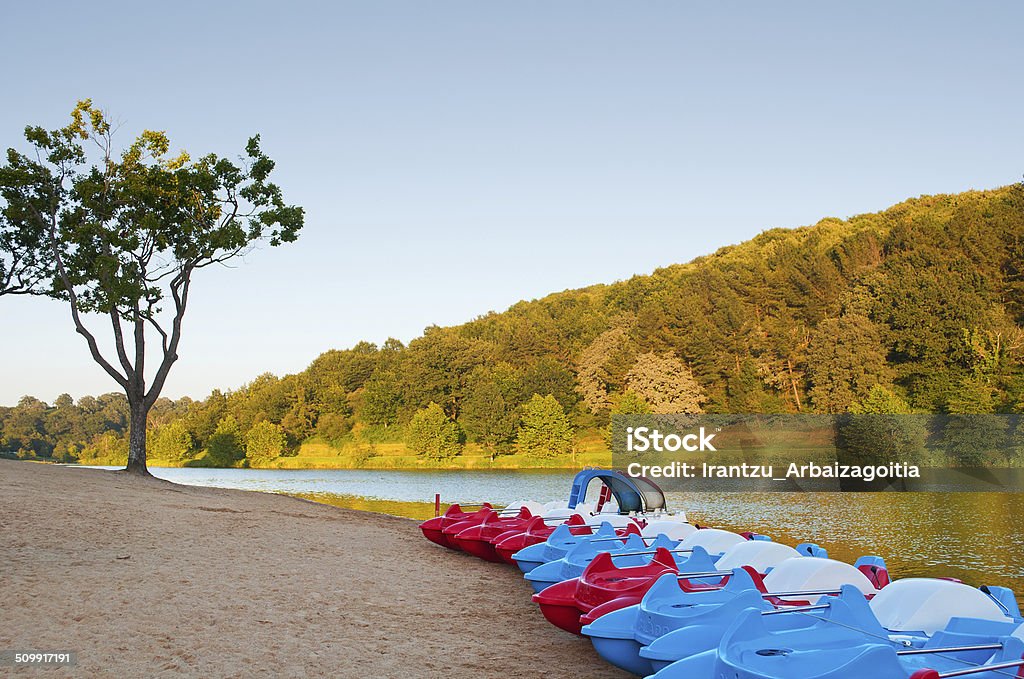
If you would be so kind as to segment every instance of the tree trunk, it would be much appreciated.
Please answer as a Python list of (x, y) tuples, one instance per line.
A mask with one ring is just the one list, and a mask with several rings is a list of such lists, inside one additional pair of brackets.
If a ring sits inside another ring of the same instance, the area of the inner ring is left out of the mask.
[(147, 476), (151, 476), (147, 469), (146, 456), (146, 445), (148, 408), (146, 407), (144, 397), (134, 398), (129, 394), (130, 417), (128, 462), (124, 472)]
[(798, 412), (802, 412), (802, 406), (797, 383), (795, 377), (791, 360), (787, 359), (786, 363), (789, 375), (791, 385), (796, 405)]

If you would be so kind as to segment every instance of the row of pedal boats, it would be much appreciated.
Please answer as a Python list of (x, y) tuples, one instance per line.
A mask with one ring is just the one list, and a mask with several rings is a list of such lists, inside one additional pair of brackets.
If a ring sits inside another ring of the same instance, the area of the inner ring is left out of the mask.
[(597, 653), (608, 662), (635, 675), (662, 679), (931, 679), (966, 676), (988, 679), (1024, 676), (1024, 621), (1013, 591), (999, 586), (973, 587), (952, 579), (912, 578), (890, 580), (884, 559), (867, 555), (850, 564), (833, 559), (817, 544), (784, 545), (756, 533), (740, 533), (690, 524), (682, 512), (617, 513), (614, 505), (518, 502), (499, 510), (487, 504), (472, 512), (453, 504), (444, 515), (420, 524), (423, 534), (434, 543), (490, 561), (515, 564), (534, 591), (533, 597), (545, 618), (557, 627), (589, 639)]

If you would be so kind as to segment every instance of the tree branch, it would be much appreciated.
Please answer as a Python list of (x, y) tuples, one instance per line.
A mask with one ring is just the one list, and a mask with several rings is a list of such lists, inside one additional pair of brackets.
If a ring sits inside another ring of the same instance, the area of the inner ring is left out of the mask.
[(186, 309), (191, 275), (195, 267), (195, 260), (190, 260), (183, 264), (180, 273), (170, 284), (170, 288), (175, 305), (175, 314), (172, 325), (170, 340), (166, 347), (161, 364), (145, 397), (145, 402), (149, 407), (156, 401), (163, 387), (172, 365), (178, 359), (177, 350), (181, 335), (182, 320)]
[(147, 312), (145, 319), (158, 333), (162, 339), (162, 351), (165, 355), (169, 351), (168, 340), (169, 342), (168, 334), (156, 320), (153, 316), (151, 312)]
[(115, 346), (119, 360), (125, 372), (126, 378), (130, 381), (135, 378), (135, 371), (128, 358), (125, 346), (121, 324), (121, 318), (116, 308), (112, 306), (109, 312), (110, 317), (115, 339)]
[(22, 263), (22, 258), (16, 255), (12, 255), (9, 266), (0, 266), (0, 295), (8, 294), (15, 295), (35, 294), (34, 286), (41, 280), (42, 276), (30, 274), (31, 265)]

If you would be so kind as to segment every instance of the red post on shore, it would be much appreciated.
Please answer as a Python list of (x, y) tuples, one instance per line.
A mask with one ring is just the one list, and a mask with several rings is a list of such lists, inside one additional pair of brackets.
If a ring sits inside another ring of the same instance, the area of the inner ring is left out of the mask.
[(440, 494), (435, 492), (435, 517), (440, 516)]

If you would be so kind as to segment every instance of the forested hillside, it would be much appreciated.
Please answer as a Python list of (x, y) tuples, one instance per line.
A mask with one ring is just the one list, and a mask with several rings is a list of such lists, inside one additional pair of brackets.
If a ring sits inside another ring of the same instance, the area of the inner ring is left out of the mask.
[[(291, 455), (339, 456), (343, 464), (363, 464), (387, 453), (441, 462), (459, 454), (487, 459), (512, 453), (523, 459), (563, 459), (574, 448), (596, 449), (611, 412), (1023, 412), (1024, 397), (1024, 189), (1017, 185), (996, 190), (910, 199), (883, 212), (844, 219), (827, 218), (808, 228), (768, 230), (751, 241), (622, 282), (553, 294), (450, 328), (431, 327), (406, 347), (397, 341), (324, 352), (304, 372), (279, 378), (266, 373), (233, 393), (215, 392), (203, 401), (159, 401), (151, 416), (153, 459), (178, 463), (267, 465)], [(4, 448), (27, 455), (96, 461), (117, 459), (125, 445), (126, 415), (122, 397), (108, 395), (74, 402), (64, 396), (52, 406), (26, 396), (15, 408), (0, 408)]]

